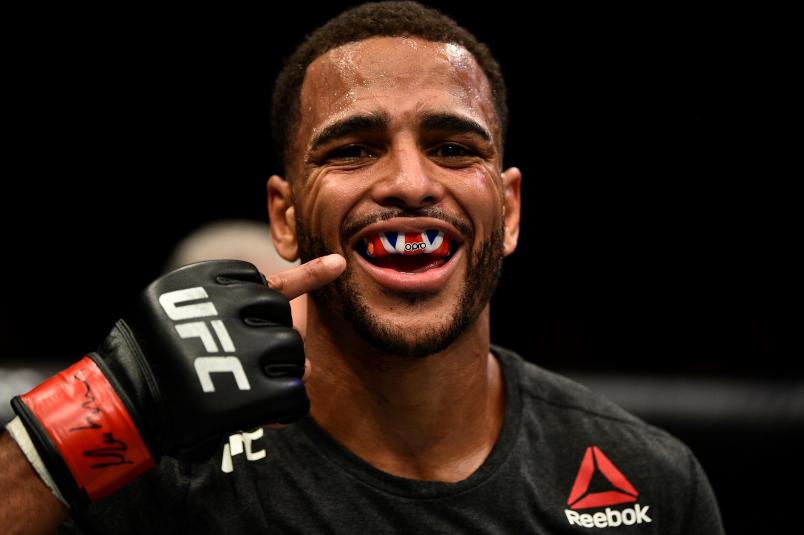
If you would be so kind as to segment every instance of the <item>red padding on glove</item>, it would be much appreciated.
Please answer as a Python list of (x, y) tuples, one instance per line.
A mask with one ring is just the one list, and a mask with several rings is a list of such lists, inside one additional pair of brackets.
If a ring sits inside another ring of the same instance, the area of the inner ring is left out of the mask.
[(97, 365), (88, 357), (84, 357), (81, 361), (52, 377), (21, 398), (39, 421), (68, 467), (79, 487), (83, 488), (93, 502), (112, 494), (155, 465), (154, 461), (144, 442), (122, 402)]

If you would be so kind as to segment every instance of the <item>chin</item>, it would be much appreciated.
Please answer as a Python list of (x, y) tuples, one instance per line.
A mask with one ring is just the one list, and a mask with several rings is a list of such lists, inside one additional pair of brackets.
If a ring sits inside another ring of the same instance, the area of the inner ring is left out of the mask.
[(418, 358), (424, 358), (444, 351), (463, 333), (463, 329), (453, 329), (451, 325), (443, 325), (436, 329), (431, 331), (417, 327), (407, 327), (402, 325), (389, 323), (378, 323), (373, 325), (369, 324), (365, 326), (356, 325), (359, 334), (372, 347), (379, 352), (399, 357)]
[(400, 292), (387, 290), (362, 292), (358, 291), (359, 285), (354, 285), (343, 295), (344, 299), (339, 304), (337, 312), (349, 322), (359, 336), (377, 351), (397, 356), (423, 358), (440, 352), (447, 348), (467, 329), (483, 307), (482, 303), (466, 303), (467, 292), (445, 287), (441, 292), (429, 293)]

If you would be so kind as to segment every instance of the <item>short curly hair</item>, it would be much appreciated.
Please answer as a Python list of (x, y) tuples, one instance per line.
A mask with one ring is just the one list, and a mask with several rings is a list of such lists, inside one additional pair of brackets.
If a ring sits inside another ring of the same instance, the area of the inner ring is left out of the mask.
[(462, 46), (472, 54), (489, 81), (502, 138), (504, 138), (508, 120), (505, 83), (499, 65), (486, 45), (452, 19), (436, 10), (412, 1), (388, 1), (367, 3), (345, 11), (316, 30), (298, 47), (285, 63), (276, 80), (272, 101), (271, 124), (272, 134), (279, 164), (286, 173), (292, 143), (298, 127), (300, 116), (300, 95), (307, 68), (316, 58), (339, 46), (373, 37), (416, 37), (435, 42), (455, 43)]

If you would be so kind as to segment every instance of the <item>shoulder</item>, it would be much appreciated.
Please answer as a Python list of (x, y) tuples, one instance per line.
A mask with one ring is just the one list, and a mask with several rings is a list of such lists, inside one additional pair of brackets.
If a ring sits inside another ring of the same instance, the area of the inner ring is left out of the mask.
[(628, 464), (634, 465), (634, 470), (646, 470), (678, 481), (685, 480), (691, 484), (694, 477), (695, 458), (687, 446), (671, 434), (640, 419), (601, 395), (570, 379), (526, 361), (514, 352), (494, 346), (494, 351), (507, 368), (516, 374), (523, 411), (522, 417), (526, 428), (538, 435), (538, 440), (553, 445), (556, 449), (570, 451), (582, 454), (588, 448), (597, 448), (621, 459), (628, 458)]
[(542, 412), (560, 415), (562, 419), (579, 422), (584, 421), (592, 425), (599, 425), (632, 430), (670, 438), (669, 434), (645, 422), (614, 403), (605, 397), (566, 377), (527, 361), (514, 352), (498, 346), (493, 346), (493, 351), (498, 357), (506, 370), (514, 374), (525, 405), (538, 407)]
[(517, 427), (520, 459), (526, 473), (531, 473), (538, 482), (552, 482), (541, 490), (546, 502), (565, 508), (566, 521), (591, 523), (592, 515), (611, 514), (614, 522), (627, 519), (646, 523), (661, 522), (663, 533), (722, 533), (717, 505), (705, 474), (690, 449), (674, 436), (637, 418), (604, 397), (567, 378), (525, 361), (513, 352), (497, 347), (492, 348), (501, 363), (507, 384), (507, 392), (519, 408)]

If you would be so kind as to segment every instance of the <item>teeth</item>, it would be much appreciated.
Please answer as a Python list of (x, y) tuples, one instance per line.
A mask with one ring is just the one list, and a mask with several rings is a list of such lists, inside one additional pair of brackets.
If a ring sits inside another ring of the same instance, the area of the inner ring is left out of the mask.
[(439, 256), (448, 256), (451, 246), (451, 238), (442, 231), (432, 229), (419, 233), (381, 232), (374, 236), (364, 239), (367, 257), (378, 258), (398, 254), (406, 255), (429, 254), (435, 254)]

